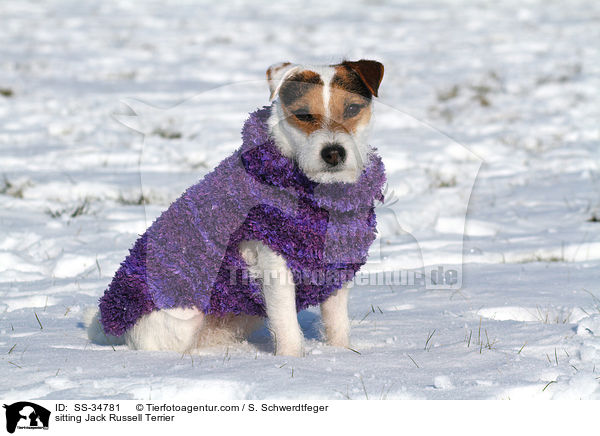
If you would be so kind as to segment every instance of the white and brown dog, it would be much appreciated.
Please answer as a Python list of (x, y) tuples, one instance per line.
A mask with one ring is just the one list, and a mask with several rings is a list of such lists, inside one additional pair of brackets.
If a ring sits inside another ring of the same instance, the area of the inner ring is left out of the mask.
[[(324, 184), (342, 182), (351, 184), (357, 181), (363, 172), (371, 149), (366, 141), (373, 115), (372, 97), (377, 95), (383, 75), (383, 65), (376, 61), (362, 60), (325, 66), (308, 66), (286, 63), (275, 64), (266, 71), (273, 104), (268, 122), (269, 132), (281, 154), (296, 162), (301, 171), (312, 181)], [(113, 343), (126, 343), (136, 349), (189, 351), (201, 345), (214, 344), (247, 336), (262, 320), (255, 316), (242, 315), (221, 317), (213, 317), (195, 309), (163, 309), (154, 311), (140, 318), (132, 328), (119, 338), (111, 337)], [(251, 276), (262, 278), (269, 276), (281, 279), (262, 282), (262, 292), (269, 324), (275, 344), (276, 354), (298, 356), (303, 354), (303, 335), (297, 319), (295, 286), (284, 258), (260, 241), (245, 241), (239, 247), (242, 258), (246, 261)], [(348, 289), (345, 285), (321, 304), (322, 319), (327, 342), (331, 345), (345, 347), (349, 346)], [(89, 323), (88, 336), (95, 342), (106, 342), (106, 337), (96, 315)]]

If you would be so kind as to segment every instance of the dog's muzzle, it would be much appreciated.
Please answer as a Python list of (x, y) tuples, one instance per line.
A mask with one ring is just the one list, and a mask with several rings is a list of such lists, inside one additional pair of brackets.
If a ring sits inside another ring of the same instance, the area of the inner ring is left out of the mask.
[(321, 154), (322, 159), (329, 165), (332, 167), (334, 167), (341, 163), (343, 163), (346, 157), (346, 150), (339, 144), (335, 143), (333, 144), (329, 144), (322, 149)]

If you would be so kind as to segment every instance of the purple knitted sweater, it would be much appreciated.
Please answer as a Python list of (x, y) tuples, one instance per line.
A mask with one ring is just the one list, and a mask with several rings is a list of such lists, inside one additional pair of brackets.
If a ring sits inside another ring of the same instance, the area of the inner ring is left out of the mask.
[(157, 309), (194, 307), (206, 313), (221, 316), (229, 313), (265, 316), (265, 306), (258, 281), (248, 277), (247, 266), (239, 254), (238, 245), (245, 240), (259, 240), (281, 255), (292, 272), (296, 288), (296, 302), (298, 311), (320, 303), (354, 276), (366, 260), (369, 247), (376, 237), (374, 203), (383, 200), (382, 189), (385, 180), (384, 167), (380, 157), (372, 152), (365, 170), (356, 184), (337, 183), (321, 184), (310, 181), (294, 162), (281, 154), (269, 135), (266, 122), (270, 113), (270, 107), (264, 107), (251, 114), (242, 131), (243, 145), (196, 184), (186, 190), (146, 231), (136, 242), (100, 300), (100, 319), (106, 334), (120, 336), (143, 315)]

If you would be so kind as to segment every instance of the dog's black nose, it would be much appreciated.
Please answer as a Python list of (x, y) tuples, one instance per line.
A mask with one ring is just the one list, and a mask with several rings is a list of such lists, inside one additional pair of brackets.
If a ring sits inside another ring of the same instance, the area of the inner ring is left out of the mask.
[(341, 145), (337, 144), (328, 144), (321, 152), (321, 156), (324, 161), (331, 166), (335, 166), (344, 161), (346, 156), (346, 151)]

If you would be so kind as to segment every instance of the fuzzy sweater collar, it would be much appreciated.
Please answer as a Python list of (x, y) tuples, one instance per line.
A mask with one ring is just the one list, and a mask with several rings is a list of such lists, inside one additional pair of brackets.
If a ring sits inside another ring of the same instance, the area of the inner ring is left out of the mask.
[(242, 130), (243, 145), (240, 150), (242, 164), (246, 171), (262, 183), (288, 190), (293, 190), (299, 197), (309, 197), (316, 201), (317, 205), (325, 209), (346, 212), (372, 203), (373, 200), (383, 201), (381, 190), (385, 180), (384, 167), (380, 157), (373, 152), (369, 153), (367, 166), (356, 183), (331, 183), (323, 184), (312, 181), (305, 175), (294, 161), (284, 156), (279, 150), (268, 131), (267, 121), (271, 112), (271, 107), (266, 106), (251, 114)]

